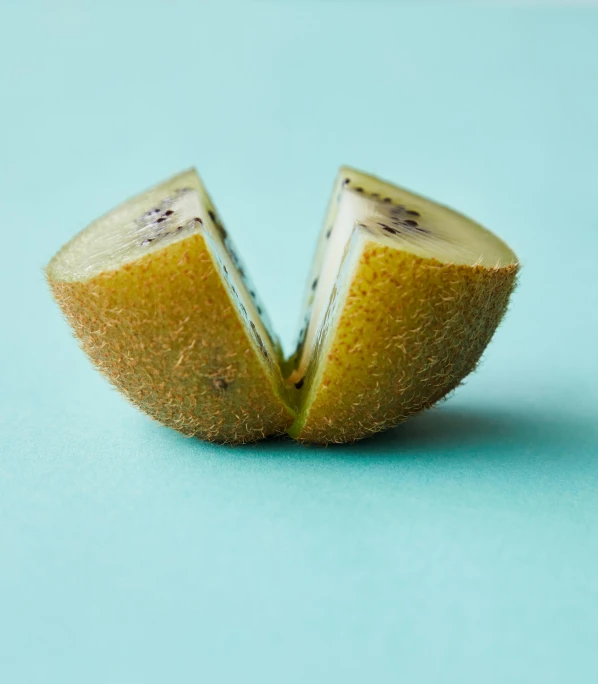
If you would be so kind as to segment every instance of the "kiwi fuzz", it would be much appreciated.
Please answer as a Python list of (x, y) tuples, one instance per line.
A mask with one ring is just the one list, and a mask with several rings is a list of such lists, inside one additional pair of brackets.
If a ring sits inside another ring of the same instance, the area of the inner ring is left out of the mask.
[(352, 442), (394, 426), (437, 402), (458, 386), (469, 373), (473, 371), (505, 312), (516, 281), (517, 265), (493, 269), (441, 263), (394, 250), (371, 239), (364, 233), (356, 235), (341, 270), (342, 286), (338, 287), (336, 300), (330, 307), (305, 375), (298, 417), (288, 433), (301, 442), (325, 444)]

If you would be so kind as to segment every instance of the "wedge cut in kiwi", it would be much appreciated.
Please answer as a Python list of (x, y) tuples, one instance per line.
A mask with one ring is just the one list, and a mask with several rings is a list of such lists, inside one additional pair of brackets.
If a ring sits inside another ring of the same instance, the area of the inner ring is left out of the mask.
[(516, 255), (497, 237), (467, 218), (443, 206), (350, 168), (340, 169), (317, 250), (307, 290), (305, 310), (290, 380), (299, 388), (298, 417), (288, 433), (300, 441), (321, 443), (354, 441), (393, 426), (433, 404), (450, 392), (473, 370), (503, 316), (514, 286), (518, 267)]
[(46, 270), (52, 292), (92, 361), (132, 402), (158, 421), (187, 434), (217, 442), (243, 443), (286, 432), (300, 442), (325, 444), (355, 441), (393, 426), (442, 399), (473, 371), (505, 312), (517, 278), (518, 258), (501, 240), (475, 222), (443, 206), (351, 168), (342, 168), (336, 181), (308, 283), (296, 351), (286, 360), (257, 294), (205, 188), (192, 169), (132, 199), (89, 226), (57, 253)]
[(243, 443), (286, 432), (294, 417), (287, 400), (288, 391), (281, 374), (281, 348), (270, 327), (264, 311), (209, 196), (195, 171), (191, 169), (132, 199), (95, 222), (60, 250), (47, 267), (47, 277), (53, 293), (92, 362), (136, 405), (158, 421), (185, 434), (219, 442)]

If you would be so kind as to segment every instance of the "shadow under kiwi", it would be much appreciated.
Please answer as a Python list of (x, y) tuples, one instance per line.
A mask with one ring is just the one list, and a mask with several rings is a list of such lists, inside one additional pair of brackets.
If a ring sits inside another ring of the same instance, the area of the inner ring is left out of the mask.
[(200, 456), (237, 463), (258, 462), (317, 465), (347, 462), (365, 467), (374, 461), (382, 463), (445, 461), (469, 463), (476, 461), (498, 462), (515, 467), (521, 464), (560, 462), (568, 458), (568, 468), (575, 468), (575, 463), (598, 473), (598, 439), (598, 426), (586, 416), (557, 413), (552, 406), (538, 406), (533, 409), (524, 405), (498, 406), (490, 404), (478, 405), (448, 401), (412, 418), (399, 426), (355, 443), (323, 446), (299, 444), (289, 437), (276, 437), (244, 445), (219, 445), (188, 438), (155, 424), (148, 427), (160, 441), (172, 443), (179, 440), (185, 454), (194, 461)]
[(446, 403), (428, 410), (414, 417), (397, 427), (351, 444), (332, 444), (327, 446), (309, 445), (298, 445), (286, 437), (269, 439), (256, 445), (246, 445), (242, 451), (249, 451), (257, 447), (261, 453), (270, 451), (274, 454), (280, 451), (287, 451), (294, 446), (305, 454), (335, 457), (369, 457), (444, 456), (449, 457), (464, 454), (505, 454), (527, 450), (552, 451), (559, 447), (569, 450), (581, 445), (598, 445), (598, 428), (582, 417), (559, 414), (548, 408), (530, 411), (529, 407), (514, 407), (476, 406)]

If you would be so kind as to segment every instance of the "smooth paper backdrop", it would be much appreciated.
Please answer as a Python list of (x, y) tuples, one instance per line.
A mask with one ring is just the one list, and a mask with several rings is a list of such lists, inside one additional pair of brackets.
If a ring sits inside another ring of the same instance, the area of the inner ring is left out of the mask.
[[(579, 7), (491, 7), (365, 2), (238, 3), (94, 1), (8, 2), (0, 6), (0, 228), (2, 239), (0, 342), (0, 679), (8, 684), (156, 682), (362, 683), (404, 682), (474, 684), (596, 682), (598, 628), (598, 307), (598, 11)], [(442, 406), (391, 432), (354, 446), (313, 450), (282, 440), (241, 448), (218, 447), (187, 439), (155, 424), (132, 408), (89, 366), (51, 300), (40, 270), (57, 249), (88, 222), (131, 195), (189, 165), (197, 165), (243, 255), (288, 350), (296, 333), (302, 289), (336, 169), (350, 163), (449, 204), (496, 230), (519, 254), (523, 264), (520, 287), (479, 371)]]

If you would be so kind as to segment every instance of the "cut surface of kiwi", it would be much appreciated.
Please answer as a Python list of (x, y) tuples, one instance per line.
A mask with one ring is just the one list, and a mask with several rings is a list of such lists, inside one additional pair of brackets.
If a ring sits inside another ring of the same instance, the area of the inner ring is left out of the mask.
[(306, 292), (302, 322), (295, 353), (286, 360), (240, 258), (196, 172), (192, 170), (179, 175), (124, 204), (97, 221), (73, 239), (51, 261), (46, 272), (54, 294), (92, 360), (134, 403), (158, 420), (187, 434), (222, 442), (243, 442), (285, 432), (303, 442), (323, 443), (354, 441), (395, 425), (447, 395), (474, 369), (506, 310), (518, 268), (517, 257), (499, 238), (469, 219), (444, 206), (345, 166), (339, 172), (316, 252)]

